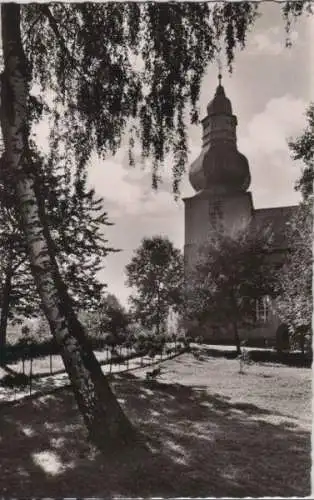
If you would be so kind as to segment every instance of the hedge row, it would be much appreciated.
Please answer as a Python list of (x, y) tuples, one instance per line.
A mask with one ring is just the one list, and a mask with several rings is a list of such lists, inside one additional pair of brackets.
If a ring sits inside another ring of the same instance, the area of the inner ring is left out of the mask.
[[(303, 367), (310, 368), (312, 364), (312, 355), (308, 354), (304, 355), (300, 352), (280, 352), (273, 350), (268, 350), (264, 349), (260, 350), (249, 351), (249, 355), (251, 360), (255, 362), (262, 362), (279, 363), (290, 366), (299, 367)], [(233, 359), (237, 358), (237, 354), (235, 350), (234, 351), (209, 348), (205, 350), (207, 355), (213, 357), (223, 357), (229, 359)]]
[[(4, 361), (8, 364), (13, 363), (22, 359), (34, 359), (50, 355), (59, 354), (59, 349), (54, 339), (52, 338), (50, 339), (39, 343), (33, 342), (29, 342), (26, 344), (25, 342), (21, 341), (14, 344), (7, 344), (4, 356)], [(102, 349), (108, 347), (104, 339), (91, 339), (92, 348), (95, 350)]]

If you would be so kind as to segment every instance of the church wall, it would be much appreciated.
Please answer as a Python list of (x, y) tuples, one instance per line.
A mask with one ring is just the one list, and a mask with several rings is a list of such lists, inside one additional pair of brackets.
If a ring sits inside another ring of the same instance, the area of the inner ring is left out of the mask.
[[(276, 341), (276, 332), (280, 322), (278, 318), (274, 314), (267, 322), (258, 324), (243, 328), (239, 328), (239, 334), (241, 341), (248, 341), (249, 344), (264, 345), (266, 340), (268, 345), (275, 345)], [(235, 343), (232, 329), (227, 325), (214, 328), (210, 324), (199, 327), (195, 324), (192, 330), (189, 330), (189, 334), (193, 337), (203, 336), (202, 337), (205, 343), (216, 343), (229, 344), (233, 345)]]
[(249, 223), (253, 215), (252, 197), (250, 191), (245, 193), (240, 193), (239, 195), (235, 195), (226, 197), (223, 201), (223, 217), (224, 227), (227, 232), (232, 233), (239, 230), (244, 229)]
[(253, 209), (251, 193), (248, 192), (230, 196), (216, 196), (209, 192), (204, 191), (201, 196), (197, 195), (191, 198), (185, 199), (185, 242), (184, 253), (186, 266), (190, 269), (197, 262), (198, 249), (204, 244), (210, 241), (211, 231), (218, 229), (211, 220), (211, 211), (218, 202), (220, 212), (219, 217), (225, 231), (231, 233), (236, 230), (243, 229), (249, 222), (252, 216)]
[(208, 237), (208, 211), (208, 201), (206, 198), (197, 196), (185, 200), (185, 245), (193, 244), (200, 245), (206, 242)]

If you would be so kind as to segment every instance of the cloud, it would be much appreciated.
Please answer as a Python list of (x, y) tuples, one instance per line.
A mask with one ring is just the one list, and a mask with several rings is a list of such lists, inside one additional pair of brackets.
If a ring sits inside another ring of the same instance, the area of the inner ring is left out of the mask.
[[(125, 167), (122, 162), (119, 164), (119, 158), (101, 161), (95, 157), (91, 162), (91, 166), (89, 170), (89, 182), (96, 190), (98, 194), (102, 195), (111, 207), (114, 217), (126, 216), (140, 216), (144, 214), (158, 217), (162, 217), (166, 214), (176, 209), (176, 204), (171, 193), (171, 187), (166, 179), (164, 184), (161, 184), (158, 192), (153, 192), (152, 187), (151, 173), (148, 169), (143, 170), (139, 167)], [(120, 154), (120, 160), (123, 156), (123, 150)]]
[(288, 140), (301, 134), (306, 123), (305, 112), (307, 104), (303, 99), (299, 99), (288, 94), (278, 98), (270, 99), (262, 112), (254, 115), (246, 127), (246, 131), (239, 136), (239, 149), (247, 156), (250, 165), (252, 180), (251, 190), (257, 206), (285, 205), (298, 202), (300, 196), (294, 190), (295, 183), (300, 174), (301, 163), (291, 159), (288, 144)]
[[(253, 55), (261, 55), (274, 56), (279, 55), (283, 53), (288, 54), (286, 47), (286, 38), (287, 36), (282, 27), (274, 26), (266, 30), (256, 33), (252, 36), (248, 45), (248, 54)], [(299, 36), (297, 31), (293, 30), (290, 34), (289, 37), (292, 43), (296, 42)]]
[[(152, 171), (150, 163), (147, 159), (144, 166), (141, 164), (139, 147), (135, 152), (135, 167), (129, 166), (127, 151), (127, 147), (122, 147), (117, 154), (104, 161), (94, 155), (90, 162), (88, 173), (89, 184), (94, 187), (97, 193), (103, 197), (112, 217), (116, 219), (127, 216), (162, 218), (168, 218), (177, 213), (182, 207), (181, 201), (175, 201), (172, 188), (172, 170), (173, 160), (170, 155), (160, 168), (159, 173), (161, 181), (156, 192), (152, 188)], [(195, 193), (189, 183), (188, 176), (184, 174), (180, 188), (181, 196), (190, 196)], [(196, 146), (191, 142), (188, 165), (200, 152), (200, 141)]]
[(305, 125), (306, 121), (305, 114), (307, 103), (302, 99), (293, 97), (292, 95), (287, 94), (280, 97), (269, 100), (266, 105), (263, 111), (253, 116), (247, 127), (247, 133), (246, 137), (240, 139), (246, 148), (252, 148), (261, 152), (266, 152), (269, 154), (279, 151), (287, 151), (287, 138), (298, 135)]

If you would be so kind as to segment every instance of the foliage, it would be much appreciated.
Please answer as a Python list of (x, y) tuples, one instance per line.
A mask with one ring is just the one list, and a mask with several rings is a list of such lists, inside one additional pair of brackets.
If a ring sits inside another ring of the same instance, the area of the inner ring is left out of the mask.
[(306, 339), (311, 340), (311, 334), (312, 312), (313, 307), (312, 296), (312, 279), (313, 267), (312, 245), (313, 217), (311, 204), (307, 203), (300, 204), (298, 211), (291, 221), (289, 229), (290, 252), (280, 275), (280, 279), (278, 285), (278, 296), (276, 303), (281, 320), (289, 326), (290, 333), (291, 345), (300, 345), (304, 348), (304, 343)]
[(34, 341), (34, 338), (33, 333), (31, 329), (28, 325), (24, 325), (21, 329), (21, 337), (20, 342), (26, 345)]
[(100, 301), (97, 308), (93, 310), (83, 310), (79, 311), (79, 316), (80, 320), (88, 332), (89, 337), (95, 341), (99, 341), (99, 345), (103, 345), (107, 344), (114, 345), (120, 344), (128, 339), (132, 342), (132, 333), (130, 329), (130, 317), (128, 313), (118, 300), (116, 296), (108, 292)]
[(269, 258), (269, 252), (271, 248), (271, 232), (266, 232), (259, 235), (250, 224), (247, 228), (232, 235), (217, 233), (208, 244), (201, 249), (199, 256), (199, 260), (194, 269), (190, 271), (186, 291), (186, 316), (188, 321), (196, 323), (197, 328), (202, 327), (223, 327), (228, 323), (234, 334), (237, 350), (240, 351), (240, 340), (238, 332), (239, 326), (250, 325), (254, 324), (256, 300), (265, 295), (270, 295), (274, 294), (277, 272), (276, 274)]
[(126, 337), (130, 319), (124, 307), (120, 303), (115, 295), (108, 293), (102, 301), (101, 300), (99, 311), (99, 327), (102, 334), (110, 334), (111, 340), (115, 343), (121, 343)]
[(88, 310), (81, 310), (78, 312), (78, 316), (80, 321), (88, 333), (89, 338), (95, 340), (99, 340), (101, 336), (100, 325), (100, 316), (99, 311), (95, 310), (90, 311)]
[(1, 386), (11, 388), (25, 388), (30, 382), (29, 376), (28, 376), (23, 373), (19, 373), (15, 374), (6, 374), (1, 380)]
[(307, 125), (302, 134), (289, 144), (293, 159), (303, 161), (303, 166), (301, 175), (295, 187), (301, 192), (303, 200), (297, 212), (290, 222), (289, 232), (290, 246), (291, 250), (287, 261), (282, 273), (279, 286), (278, 309), (281, 319), (288, 325), (290, 333), (290, 343), (295, 346), (300, 345), (302, 350), (311, 348), (312, 330), (311, 325), (312, 321), (313, 253), (312, 245), (313, 229), (313, 215), (312, 211), (313, 197), (314, 167), (314, 104), (312, 103), (306, 111)]
[[(209, 62), (214, 60), (220, 49), (219, 39), (224, 43), (227, 61), (231, 69), (235, 50), (245, 45), (247, 31), (253, 24), (256, 18), (258, 7), (251, 2), (233, 3), (124, 3), (78, 3), (30, 4), (23, 7), (23, 31), (26, 52), (32, 72), (32, 81), (39, 86), (40, 92), (32, 98), (40, 113), (45, 112), (51, 119), (52, 126), (51, 145), (51, 156), (56, 157), (64, 148), (79, 167), (86, 162), (94, 148), (101, 154), (117, 151), (127, 128), (130, 135), (130, 158), (135, 140), (139, 139), (144, 159), (153, 156), (152, 180), (154, 188), (158, 185), (159, 177), (157, 168), (171, 150), (173, 157), (173, 186), (176, 194), (187, 158), (187, 145), (185, 115), (188, 110), (193, 124), (198, 120), (197, 102), (199, 97), (201, 81)], [(53, 103), (44, 102), (43, 92), (48, 89), (53, 91)]]
[[(86, 171), (74, 179), (66, 165), (52, 165), (46, 162), (43, 157), (39, 157), (41, 162), (41, 191), (45, 201), (47, 212), (47, 219), (54, 243), (55, 251), (63, 279), (77, 308), (96, 308), (100, 299), (104, 285), (97, 278), (98, 271), (102, 268), (104, 259), (109, 252), (113, 252), (104, 236), (104, 228), (113, 224), (108, 222), (107, 214), (103, 208), (104, 200), (95, 196), (95, 191), (87, 188)], [(1, 250), (3, 260), (12, 259), (13, 273), (10, 292), (10, 303), (9, 318), (19, 316), (30, 317), (39, 314), (40, 299), (34, 284), (28, 259), (25, 238), (15, 211), (11, 209), (10, 220), (5, 204), (0, 205), (0, 211), (3, 223), (0, 230)], [(4, 283), (6, 269), (2, 267)], [(12, 242), (11, 248), (8, 242)]]
[[(25, 238), (23, 237), (19, 219), (15, 209), (15, 201), (4, 185), (1, 175), (0, 182), (0, 296), (1, 312), (3, 317), (6, 308), (7, 312), (7, 320), (10, 319), (15, 322), (21, 322), (21, 316), (30, 317), (34, 309), (38, 308), (38, 296), (34, 291), (33, 279), (31, 276), (29, 268)], [(4, 172), (3, 165), (3, 159), (0, 159), (0, 171), (3, 176)]]
[[(104, 265), (104, 259), (110, 252), (117, 251), (108, 246), (108, 241), (104, 235), (106, 227), (113, 225), (108, 220), (103, 198), (97, 196), (94, 189), (89, 189), (87, 185), (87, 171), (81, 171), (80, 176), (70, 177), (70, 173), (65, 164), (58, 169), (50, 167), (52, 174), (48, 176), (49, 170), (48, 166), (44, 166), (44, 179), (41, 184), (42, 189), (46, 188), (48, 224), (52, 231), (52, 236), (55, 246), (55, 251), (63, 279), (77, 308), (83, 308), (93, 310), (97, 308), (104, 286), (97, 278), (97, 274)], [(49, 177), (56, 179), (58, 187), (52, 191), (50, 186), (52, 181)]]
[(183, 258), (181, 252), (173, 246), (169, 239), (160, 236), (156, 236), (151, 238), (144, 238), (135, 253), (130, 263), (126, 266), (127, 282), (128, 286), (135, 288), (136, 292), (130, 297), (131, 309), (134, 315), (144, 327), (151, 329), (155, 327), (158, 335), (165, 327), (165, 323), (171, 308), (177, 308), (181, 305), (183, 280)]
[(314, 104), (312, 103), (306, 111), (307, 125), (301, 136), (295, 140), (288, 143), (294, 160), (302, 160), (303, 164), (304, 164), (301, 176), (296, 185), (296, 189), (300, 191), (304, 201), (311, 200), (313, 193), (314, 169)]
[[(192, 124), (198, 121), (198, 101), (202, 79), (209, 64), (224, 50), (227, 64), (231, 72), (236, 50), (245, 48), (247, 34), (258, 17), (259, 5), (254, 2), (239, 2), (113, 3), (76, 3), (30, 4), (23, 7), (23, 22), (22, 27), (26, 52), (32, 72), (33, 82), (40, 85), (40, 94), (32, 96), (32, 104), (39, 115), (45, 111), (52, 121), (52, 156), (57, 156), (56, 143), (59, 149), (64, 141), (66, 151), (72, 151), (78, 165), (84, 163), (96, 147), (99, 154), (117, 151), (127, 128), (130, 135), (130, 162), (134, 161), (132, 149), (136, 140), (140, 141), (144, 158), (153, 156), (152, 183), (155, 188), (159, 182), (158, 167), (170, 151), (173, 156), (173, 191), (178, 194), (179, 184), (187, 158), (187, 143), (185, 119), (188, 111)], [(291, 44), (289, 37), (291, 22), (305, 12), (311, 12), (311, 1), (283, 2), (282, 11), (287, 30), (287, 45)], [(46, 88), (53, 91), (54, 99), (52, 105), (44, 101), (43, 92)]]

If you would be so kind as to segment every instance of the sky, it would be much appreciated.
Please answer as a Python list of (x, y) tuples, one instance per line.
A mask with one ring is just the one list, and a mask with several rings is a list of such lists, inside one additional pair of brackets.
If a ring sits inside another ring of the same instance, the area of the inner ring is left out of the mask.
[[(255, 208), (298, 204), (299, 196), (294, 189), (295, 180), (300, 176), (301, 164), (291, 159), (288, 147), (288, 139), (299, 136), (306, 124), (305, 111), (313, 97), (310, 92), (314, 82), (311, 65), (311, 40), (313, 46), (313, 19), (303, 18), (292, 28), (292, 48), (285, 48), (286, 35), (279, 5), (272, 2), (264, 2), (261, 9), (262, 15), (248, 36), (246, 49), (236, 54), (232, 76), (224, 68), (222, 82), (227, 96), (232, 102), (233, 112), (238, 118), (237, 134), (239, 151), (248, 158), (252, 179), (250, 188)], [(158, 235), (167, 236), (177, 248), (184, 249), (184, 202), (180, 199), (176, 202), (171, 192), (171, 164), (167, 165), (163, 176), (164, 182), (156, 193), (152, 189), (149, 165), (143, 170), (140, 164), (133, 167), (129, 167), (127, 151), (122, 147), (115, 156), (103, 161), (93, 156), (89, 170), (89, 183), (104, 200), (109, 219), (115, 225), (105, 229), (110, 245), (123, 250), (107, 257), (99, 278), (108, 285), (108, 292), (114, 293), (125, 306), (131, 290), (125, 286), (125, 268), (143, 238)], [(207, 105), (214, 95), (217, 84), (218, 68), (216, 63), (209, 67), (203, 80), (200, 102), (201, 118), (205, 115)], [(201, 125), (188, 127), (189, 147), (189, 165), (201, 151)], [(185, 173), (181, 186), (181, 198), (195, 194)]]

